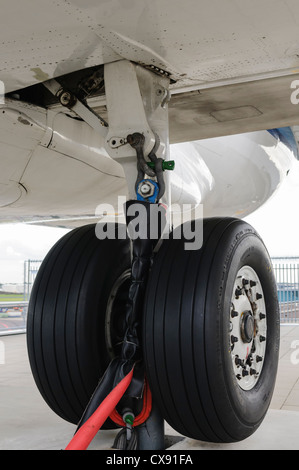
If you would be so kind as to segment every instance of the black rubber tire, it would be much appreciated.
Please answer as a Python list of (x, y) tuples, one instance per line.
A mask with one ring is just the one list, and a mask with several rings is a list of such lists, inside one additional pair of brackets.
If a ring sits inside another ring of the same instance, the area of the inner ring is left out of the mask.
[(77, 424), (99, 380), (105, 371), (111, 359), (107, 351), (105, 335), (105, 318), (108, 297), (115, 282), (131, 266), (129, 240), (99, 240), (95, 234), (95, 224), (76, 229), (68, 233), (54, 245), (41, 265), (34, 284), (28, 309), (27, 332), (27, 344), (30, 363), (35, 381), (42, 396), (55, 413), (67, 421)]
[[(252, 434), (262, 422), (271, 401), (277, 371), (280, 327), (276, 284), (271, 267), (271, 261), (262, 240), (251, 226), (239, 219), (223, 218), (212, 218), (203, 221), (203, 247), (196, 251), (184, 251), (184, 240), (174, 239), (165, 240), (155, 258), (148, 282), (145, 302), (143, 328), (143, 342), (146, 370), (153, 396), (165, 419), (173, 428), (182, 434), (198, 440), (213, 442), (233, 442), (243, 440)], [(263, 367), (258, 381), (250, 391), (244, 391), (237, 383), (230, 354), (230, 304), (237, 271), (244, 265), (250, 265), (258, 275), (263, 287), (267, 314), (267, 343)]]

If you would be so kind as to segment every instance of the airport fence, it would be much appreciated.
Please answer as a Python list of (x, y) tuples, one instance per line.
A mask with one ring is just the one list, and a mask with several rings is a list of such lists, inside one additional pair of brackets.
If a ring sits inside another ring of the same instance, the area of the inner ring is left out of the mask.
[(280, 318), (281, 324), (290, 323), (299, 323), (299, 257), (290, 257), (288, 258), (272, 258), (273, 267), (277, 285), (278, 298), (280, 307)]
[(23, 285), (22, 293), (14, 292), (0, 291), (0, 336), (9, 334), (24, 333), (26, 332), (27, 313), (30, 296), (34, 281), (42, 261), (40, 260), (24, 260)]

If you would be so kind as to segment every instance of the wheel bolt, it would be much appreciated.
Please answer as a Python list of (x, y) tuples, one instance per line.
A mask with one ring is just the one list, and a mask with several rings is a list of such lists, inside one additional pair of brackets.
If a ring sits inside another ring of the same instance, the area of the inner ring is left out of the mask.
[(238, 338), (232, 335), (231, 337), (231, 341), (233, 344), (237, 342), (238, 342)]
[(262, 357), (257, 355), (256, 357), (256, 361), (257, 363), (262, 361), (264, 359)]
[(251, 368), (250, 371), (250, 375), (255, 375), (257, 371), (255, 369)]
[(264, 319), (266, 316), (265, 314), (261, 313), (259, 315), (260, 320)]
[(254, 287), (256, 286), (256, 282), (251, 280), (250, 282), (250, 286), (253, 287)]
[(244, 361), (242, 360), (238, 357), (235, 358), (235, 364), (238, 366), (242, 366), (243, 368), (244, 364)]
[(252, 364), (252, 358), (250, 357), (248, 357), (246, 362), (250, 367)]
[(263, 297), (262, 294), (257, 293), (256, 296), (256, 300), (259, 300)]
[(240, 314), (238, 312), (233, 310), (231, 313), (231, 317), (234, 318), (238, 316)]
[(244, 286), (249, 284), (249, 280), (248, 279), (244, 279), (242, 280), (243, 286)]
[(243, 378), (244, 377), (246, 376), (250, 374), (249, 373), (246, 369), (243, 369), (242, 374)]
[(266, 339), (266, 337), (263, 337), (265, 336), (260, 335), (260, 342), (264, 342)]
[(242, 289), (237, 288), (235, 291), (235, 296), (238, 297), (243, 294)]
[(237, 374), (236, 377), (238, 380), (242, 380), (240, 379), (242, 378), (240, 374)]

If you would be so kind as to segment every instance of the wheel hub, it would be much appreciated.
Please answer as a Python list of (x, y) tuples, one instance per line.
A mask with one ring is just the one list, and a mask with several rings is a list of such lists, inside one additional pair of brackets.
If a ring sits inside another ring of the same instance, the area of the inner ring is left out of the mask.
[(259, 379), (262, 370), (266, 348), (266, 335), (267, 329), (265, 301), (261, 282), (256, 272), (250, 266), (243, 266), (238, 272), (235, 280), (231, 302), (230, 323), (230, 351), (234, 373), (239, 386), (244, 390), (251, 390), (255, 385)]
[(241, 336), (244, 343), (249, 343), (253, 340), (254, 332), (254, 320), (253, 315), (251, 311), (244, 311), (241, 320), (240, 329), (241, 327)]

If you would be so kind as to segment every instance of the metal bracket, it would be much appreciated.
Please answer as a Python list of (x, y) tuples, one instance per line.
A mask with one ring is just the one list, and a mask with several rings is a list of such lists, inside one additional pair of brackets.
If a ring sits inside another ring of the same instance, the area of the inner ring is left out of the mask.
[[(130, 145), (126, 145), (119, 147), (110, 144), (114, 142), (116, 136), (126, 139), (129, 134), (139, 133), (144, 135), (144, 151), (147, 155), (155, 144), (155, 137), (153, 132), (149, 125), (146, 114), (143, 100), (141, 94), (136, 71), (136, 66), (128, 61), (121, 61), (105, 65), (104, 72), (106, 100), (108, 113), (109, 129), (106, 142), (106, 150), (112, 158), (117, 160), (126, 159), (135, 156)], [(151, 76), (151, 72), (147, 72)]]
[(54, 79), (52, 79), (43, 83), (46, 88), (55, 96), (58, 98), (62, 106), (64, 106), (73, 111), (95, 130), (99, 134), (104, 137), (106, 137), (108, 133), (108, 126), (107, 122), (93, 111), (86, 103), (81, 101), (74, 95), (68, 91), (63, 89), (63, 87)]
[[(168, 77), (158, 75), (126, 60), (105, 64), (104, 71), (106, 102), (108, 113), (109, 131), (106, 137), (106, 150), (111, 157), (119, 162), (123, 167), (127, 181), (130, 199), (136, 199), (136, 162), (138, 171), (137, 184), (143, 179), (145, 174), (150, 177), (156, 177), (155, 169), (147, 164), (153, 162), (151, 156), (155, 155), (168, 161), (169, 148), (168, 139), (168, 109), (167, 104), (169, 96), (168, 88), (170, 81)], [(135, 142), (135, 136), (142, 138), (142, 142)]]

